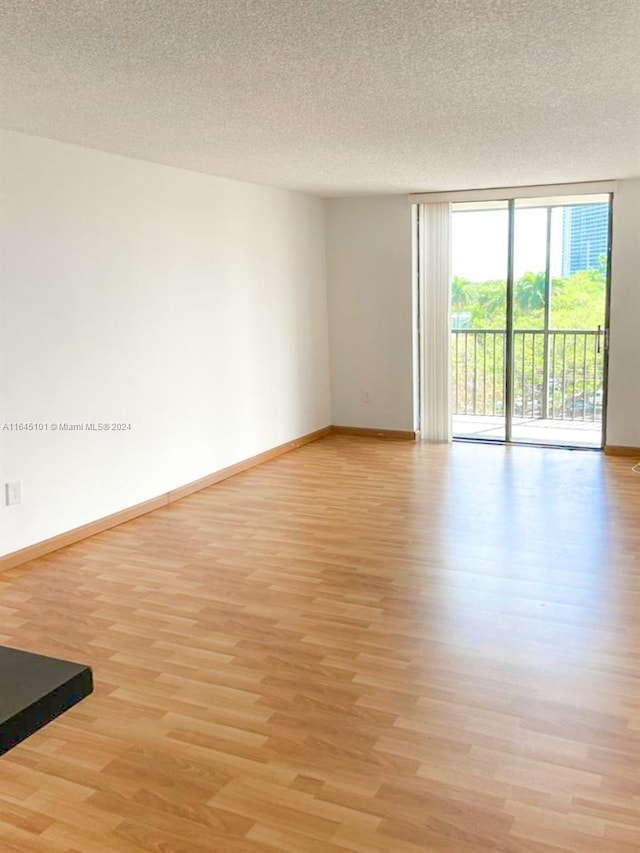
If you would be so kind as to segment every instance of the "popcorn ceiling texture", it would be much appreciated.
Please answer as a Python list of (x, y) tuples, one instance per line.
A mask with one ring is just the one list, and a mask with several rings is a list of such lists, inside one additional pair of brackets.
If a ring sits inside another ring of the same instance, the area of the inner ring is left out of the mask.
[(0, 14), (0, 123), (3, 127), (197, 171), (328, 195), (399, 192), (640, 176), (640, 2), (634, 0), (294, 0), (4, 0)]

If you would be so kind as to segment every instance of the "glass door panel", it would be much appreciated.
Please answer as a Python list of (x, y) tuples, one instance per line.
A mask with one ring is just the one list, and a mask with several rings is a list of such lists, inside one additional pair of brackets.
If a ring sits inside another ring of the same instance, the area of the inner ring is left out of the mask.
[(453, 204), (452, 209), (452, 261), (451, 328), (453, 437), (504, 441), (506, 437), (505, 421), (506, 309), (509, 223), (508, 202)]
[(549, 362), (550, 386), (549, 416), (560, 424), (573, 445), (599, 447), (603, 445), (603, 425), (606, 371), (605, 358), (606, 343), (610, 205), (608, 199), (554, 207), (551, 247), (552, 267)]
[(602, 447), (602, 416), (604, 400), (606, 303), (608, 271), (609, 198), (585, 196), (575, 199), (516, 200), (514, 206), (512, 348), (512, 394), (510, 439), (514, 441), (578, 447)]
[(546, 338), (544, 330), (548, 319), (548, 286), (547, 249), (550, 231), (550, 208), (524, 206), (527, 202), (515, 202), (514, 209), (512, 350), (512, 389), (511, 440), (516, 441), (536, 441), (541, 436), (540, 425), (545, 415)]

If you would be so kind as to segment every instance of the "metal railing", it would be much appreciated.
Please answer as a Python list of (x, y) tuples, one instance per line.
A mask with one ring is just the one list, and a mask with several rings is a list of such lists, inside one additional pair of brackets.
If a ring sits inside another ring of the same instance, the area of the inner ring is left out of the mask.
[[(600, 422), (602, 417), (604, 349), (601, 345), (601, 330), (519, 330), (513, 332), (513, 416), (517, 417)], [(492, 416), (504, 415), (505, 407), (505, 366), (506, 330), (460, 330), (452, 330), (453, 413)]]

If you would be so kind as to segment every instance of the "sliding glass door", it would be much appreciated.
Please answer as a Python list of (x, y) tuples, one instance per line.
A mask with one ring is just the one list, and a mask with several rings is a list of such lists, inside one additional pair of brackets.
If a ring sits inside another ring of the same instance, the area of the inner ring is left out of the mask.
[(535, 441), (548, 438), (541, 424), (546, 424), (545, 384), (549, 382), (546, 367), (548, 362), (547, 337), (544, 330), (549, 324), (549, 247), (551, 208), (524, 206), (517, 200), (513, 206), (513, 292), (511, 325), (512, 331), (512, 397), (510, 438), (515, 441)]
[(606, 368), (610, 201), (607, 195), (550, 199), (511, 199), (498, 202), (453, 204), (452, 212), (453, 277), (451, 297), (453, 437), (581, 447), (602, 447), (606, 389)]
[(501, 201), (454, 206), (452, 212), (452, 258), (451, 329), (453, 431), (454, 437), (469, 437), (500, 441), (506, 440), (506, 388), (507, 298), (509, 219), (508, 203)]

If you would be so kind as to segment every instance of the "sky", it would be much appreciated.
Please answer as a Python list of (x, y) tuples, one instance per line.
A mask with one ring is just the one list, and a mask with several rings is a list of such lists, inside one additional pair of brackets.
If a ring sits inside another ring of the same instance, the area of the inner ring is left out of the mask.
[[(453, 212), (453, 233), (452, 240), (453, 262), (453, 275), (473, 281), (480, 282), (495, 279), (507, 279), (508, 220), (507, 209), (460, 212)], [(544, 272), (546, 249), (546, 208), (524, 208), (515, 210), (514, 277), (519, 278), (526, 272)], [(562, 267), (562, 208), (554, 208), (552, 216), (551, 241), (551, 276), (560, 276)]]

